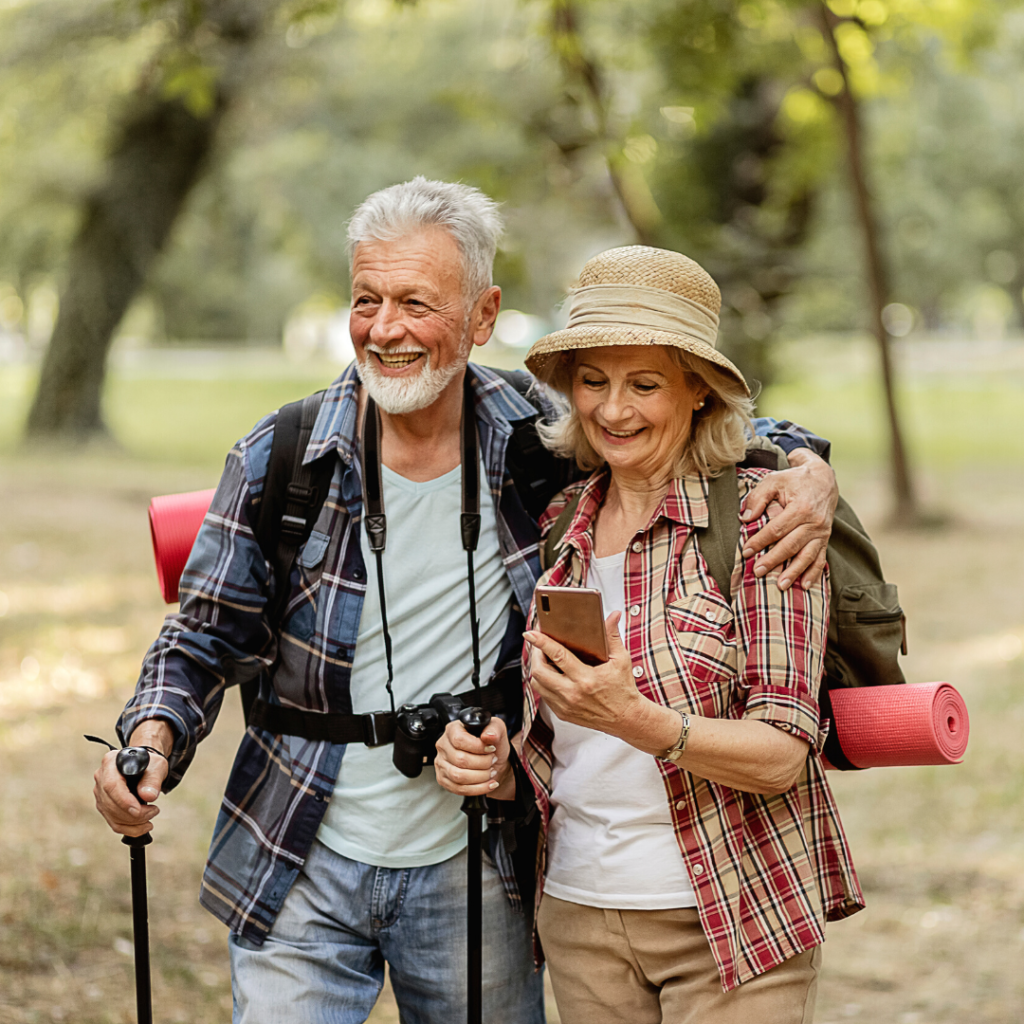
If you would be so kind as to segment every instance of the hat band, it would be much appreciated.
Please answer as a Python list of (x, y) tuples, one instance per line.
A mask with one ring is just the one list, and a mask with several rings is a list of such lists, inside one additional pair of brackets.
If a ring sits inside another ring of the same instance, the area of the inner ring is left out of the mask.
[(632, 285), (610, 285), (591, 285), (579, 288), (573, 292), (567, 329), (586, 326), (615, 326), (631, 328), (644, 327), (677, 334), (716, 348), (719, 317), (704, 307), (684, 297), (660, 288)]

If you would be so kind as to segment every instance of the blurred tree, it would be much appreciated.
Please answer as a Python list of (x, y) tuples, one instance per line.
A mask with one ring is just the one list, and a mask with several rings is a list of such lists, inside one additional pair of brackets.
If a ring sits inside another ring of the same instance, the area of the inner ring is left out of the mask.
[[(864, 53), (864, 44), (852, 41), (859, 38), (864, 27), (861, 22), (841, 18), (822, 0), (818, 0), (816, 10), (823, 37), (827, 44), (830, 61), (819, 73), (820, 82), (832, 95), (840, 116), (845, 137), (849, 178), (862, 235), (866, 275), (869, 286), (871, 327), (879, 348), (882, 384), (889, 430), (894, 500), (893, 518), (898, 525), (911, 526), (919, 522), (920, 513), (910, 470), (896, 397), (891, 349), (884, 311), (891, 301), (892, 291), (888, 261), (883, 252), (877, 209), (868, 178), (863, 137), (863, 120), (860, 103), (854, 92), (848, 66), (842, 51)], [(847, 26), (858, 35), (840, 35)], [(834, 77), (821, 73), (828, 70), (833, 71)]]
[(722, 343), (751, 380), (767, 383), (773, 376), (771, 350), (780, 322), (778, 306), (800, 280), (799, 257), (811, 226), (817, 191), (834, 166), (834, 142), (820, 124), (795, 123), (783, 115), (786, 98), (808, 75), (808, 40), (798, 7), (769, 0), (738, 5), (722, 0), (676, 0), (659, 4), (648, 30), (651, 49), (658, 58), (666, 84), (661, 105), (651, 118), (650, 131), (662, 140), (657, 159), (651, 162), (652, 189), (665, 218), (663, 236), (670, 246), (684, 249), (707, 266), (723, 290)]
[[(705, 263), (723, 286), (722, 342), (755, 381), (770, 379), (772, 343), (778, 335), (869, 326), (853, 204), (841, 187), (843, 136), (834, 103), (837, 76), (812, 0), (520, 0), (425, 0), (398, 8), (391, 0), (359, 0), (339, 15), (333, 3), (278, 3), (271, 18), (238, 66), (246, 88), (227, 86), (223, 39), (201, 28), (213, 0), (143, 4), (140, 0), (35, 0), (0, 9), (0, 281), (27, 308), (33, 293), (75, 279), (67, 258), (89, 196), (102, 195), (115, 147), (141, 97), (210, 99), (215, 141), (162, 249), (153, 251), (141, 290), (169, 339), (277, 339), (288, 312), (313, 294), (340, 305), (346, 291), (345, 218), (371, 190), (419, 173), (476, 183), (505, 203), (509, 227), (495, 267), (509, 305), (556, 320), (555, 305), (585, 259), (602, 248), (640, 239), (679, 248)], [(1024, 253), (1014, 218), (1024, 219), (1016, 153), (1024, 138), (1021, 20), (1008, 16), (1011, 1), (835, 0), (829, 8), (850, 27), (837, 35), (865, 121), (865, 164), (870, 168), (895, 301), (929, 327), (971, 326), (990, 304), (1020, 307)], [(194, 9), (201, 21), (190, 29), (180, 16)]]
[(603, 155), (611, 182), (623, 212), (634, 232), (638, 243), (644, 245), (656, 245), (658, 238), (661, 214), (640, 171), (627, 157), (623, 149), (623, 140), (616, 137), (610, 122), (612, 100), (603, 70), (589, 53), (582, 38), (578, 5), (571, 0), (552, 0), (550, 35), (553, 47), (562, 65), (570, 86), (577, 85), (582, 92), (593, 126), (589, 142), (596, 145)]
[(252, 0), (139, 0), (143, 14), (159, 14), (173, 26), (170, 39), (147, 69), (115, 131), (104, 178), (90, 196), (68, 259), (68, 279), (28, 420), (29, 437), (80, 440), (104, 430), (100, 404), (107, 355), (113, 333), (146, 277), (211, 154), (225, 110), (247, 76), (255, 45), (280, 2)]

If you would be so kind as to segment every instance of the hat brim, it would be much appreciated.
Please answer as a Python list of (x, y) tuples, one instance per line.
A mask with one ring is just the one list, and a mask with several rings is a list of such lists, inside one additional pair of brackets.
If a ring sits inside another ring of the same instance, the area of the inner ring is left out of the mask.
[(738, 368), (727, 358), (707, 343), (688, 338), (677, 333), (649, 328), (601, 325), (571, 327), (542, 337), (532, 346), (525, 359), (526, 367), (536, 376), (545, 379), (544, 371), (551, 359), (566, 351), (627, 345), (662, 345), (678, 348), (726, 370), (744, 389), (749, 397), (750, 388)]

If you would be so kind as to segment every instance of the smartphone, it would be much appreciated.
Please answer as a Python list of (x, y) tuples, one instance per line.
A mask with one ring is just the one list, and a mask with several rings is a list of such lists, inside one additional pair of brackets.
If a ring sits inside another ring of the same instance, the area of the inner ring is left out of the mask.
[(539, 630), (554, 639), (573, 652), (580, 660), (592, 665), (608, 661), (609, 657), (601, 597), (599, 590), (586, 588), (538, 586), (535, 591)]

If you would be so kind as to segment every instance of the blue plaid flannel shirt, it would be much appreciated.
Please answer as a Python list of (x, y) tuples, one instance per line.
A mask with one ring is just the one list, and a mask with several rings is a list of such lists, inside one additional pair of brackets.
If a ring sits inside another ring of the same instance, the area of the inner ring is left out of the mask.
[[(329, 493), (309, 539), (296, 557), (282, 624), (275, 636), (263, 613), (274, 588), (273, 574), (250, 529), (261, 498), (276, 418), (272, 413), (234, 446), (182, 577), (180, 611), (169, 615), (144, 660), (136, 691), (118, 722), (122, 743), (144, 719), (168, 720), (177, 734), (165, 791), (176, 787), (194, 757), (197, 745), (213, 727), (227, 687), (264, 675), (273, 667), (274, 700), (313, 711), (351, 713), (349, 679), (367, 578), (357, 534), (363, 509), (356, 443), (358, 378), (353, 363), (327, 390), (303, 461), (309, 462), (333, 450), (338, 454)], [(311, 847), (329, 801), (345, 749), (344, 745), (269, 734), (249, 727), (241, 741), (215, 827), (202, 884), (201, 903), (234, 932), (261, 945)], [(514, 597), (515, 613), (528, 607), (539, 570), (537, 525), (523, 509), (505, 468), (505, 454), (513, 423), (537, 412), (510, 384), (486, 368), (470, 364), (486, 478), (496, 509), (501, 552)], [(791, 423), (762, 419), (755, 426), (787, 451), (807, 446), (828, 458), (828, 443)], [(497, 664), (503, 664), (521, 648), (521, 635), (511, 629)], [(519, 906), (518, 892), (506, 857), (499, 858), (512, 905)], [(535, 400), (549, 417), (558, 412), (540, 393)]]

